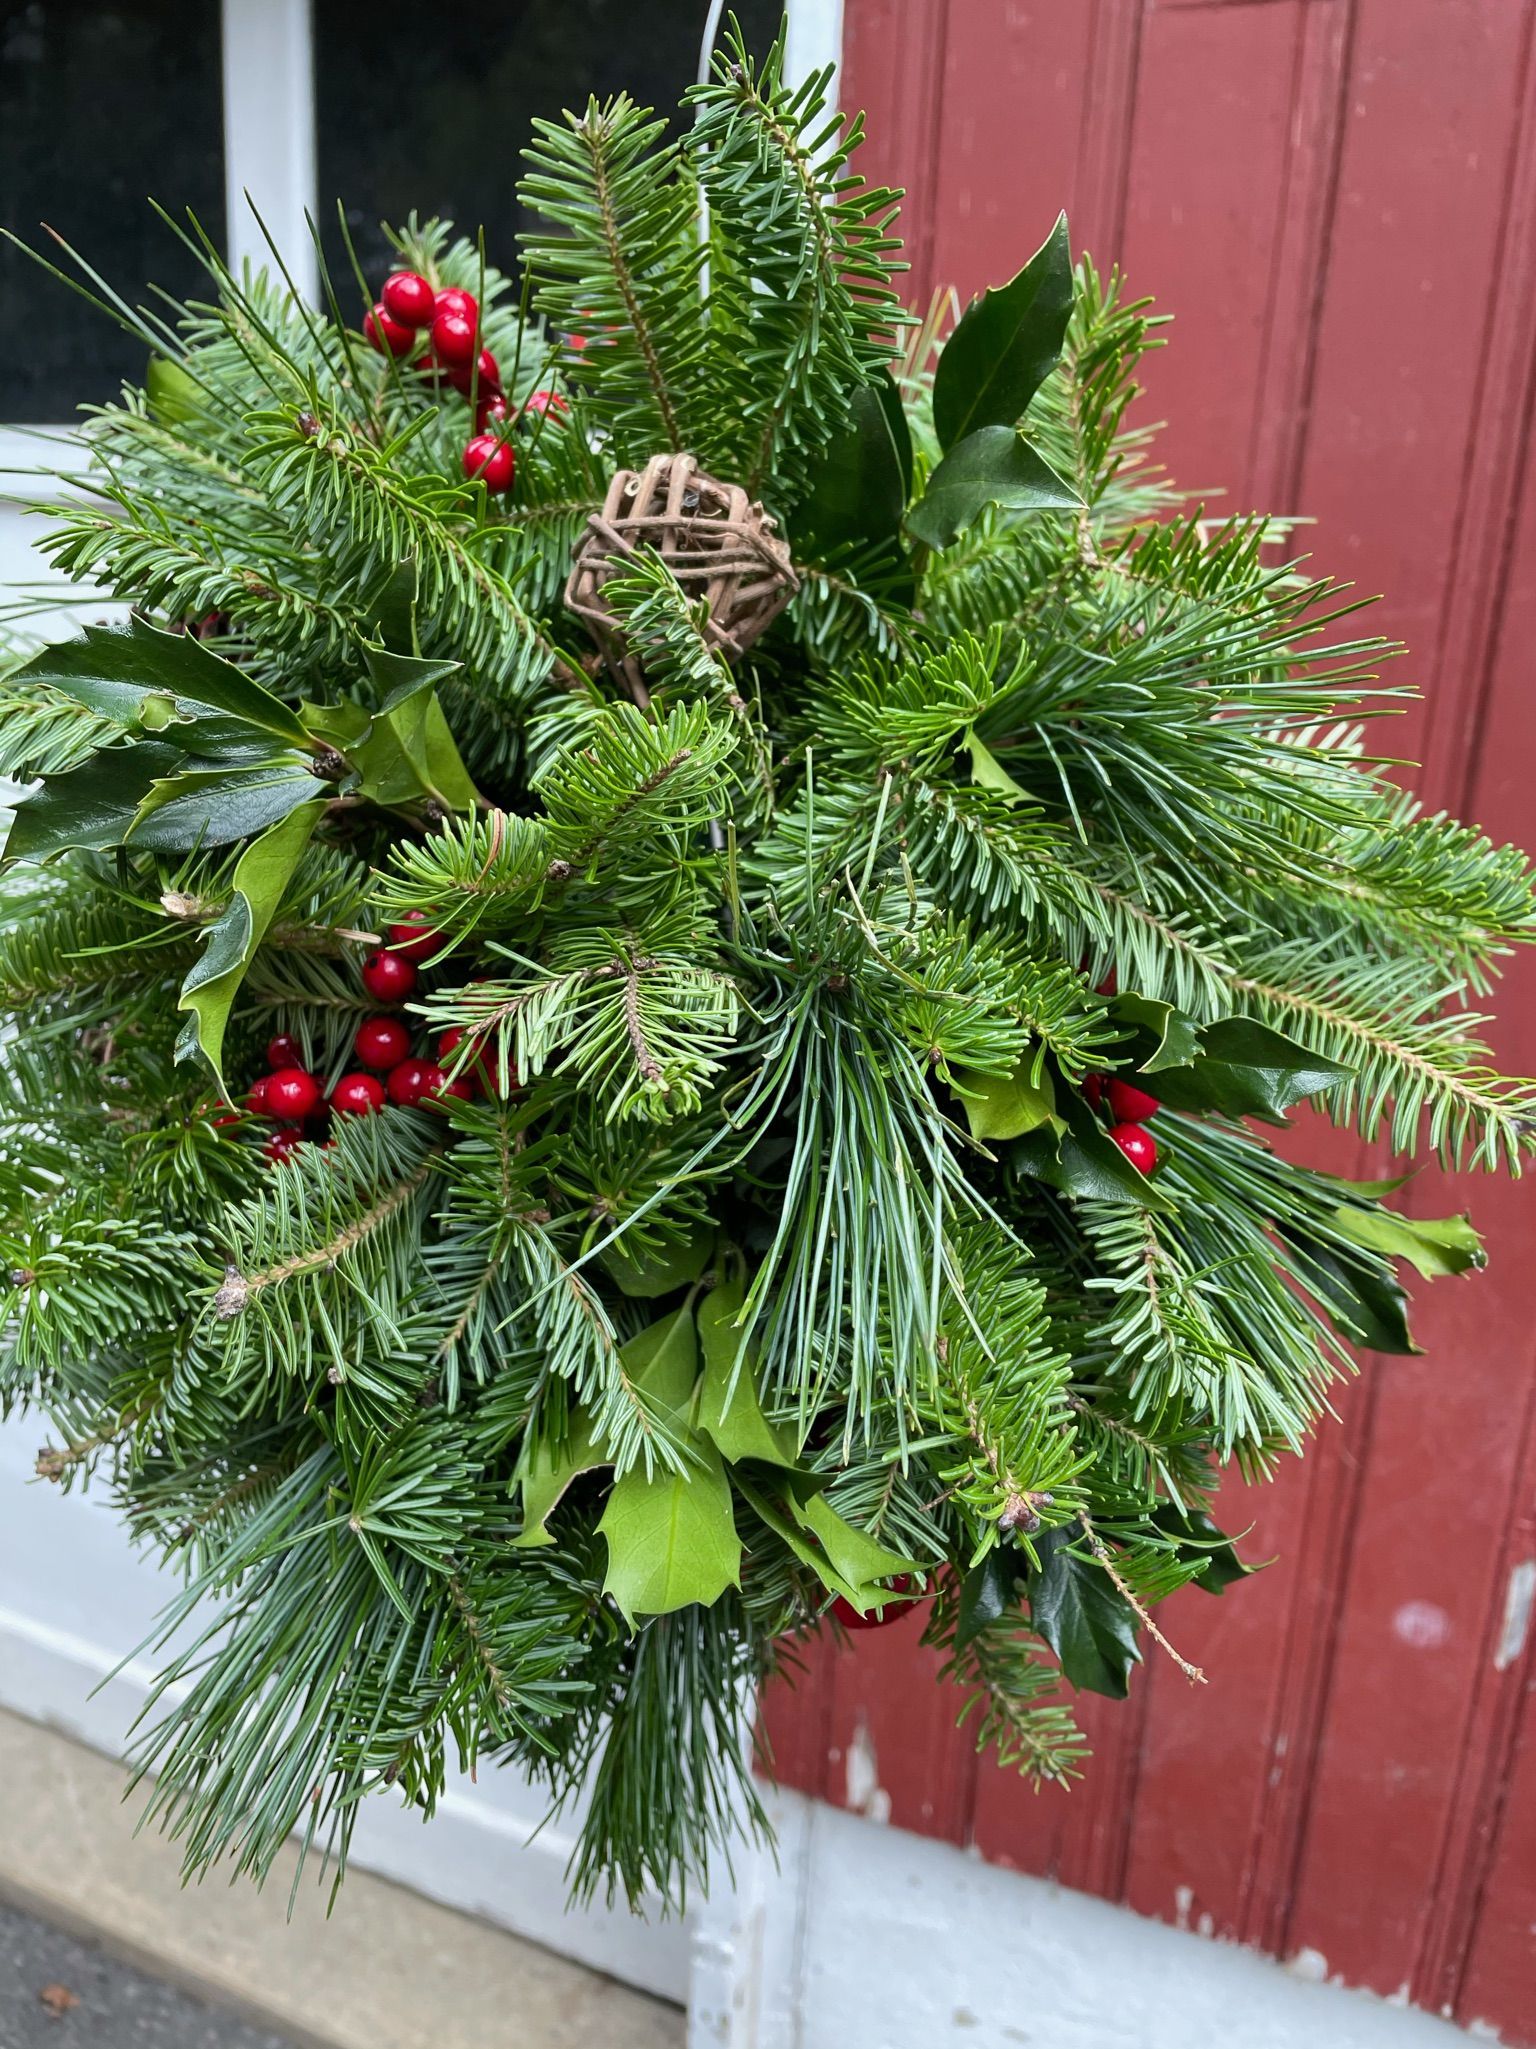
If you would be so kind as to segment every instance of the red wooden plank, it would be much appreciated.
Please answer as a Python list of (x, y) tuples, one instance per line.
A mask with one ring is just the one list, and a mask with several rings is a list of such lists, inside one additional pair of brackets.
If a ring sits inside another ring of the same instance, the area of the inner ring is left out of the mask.
[[(1319, 554), (1389, 594), (1388, 623), (1420, 647), (1433, 648), (1467, 443), (1520, 69), (1524, 9), (1414, 0), (1361, 0), (1336, 226), (1320, 327), (1302, 500), (1319, 521)], [(1419, 1318), (1430, 1361), (1396, 1361), (1378, 1376), (1329, 1684), (1328, 1709), (1284, 1942), (1321, 1953), (1331, 1971), (1391, 1993), (1410, 1979), (1425, 1931), (1429, 1885), (1445, 1836), (1485, 1605), (1489, 1554), (1508, 1492), (1511, 1445), (1496, 1416), (1509, 1385), (1508, 1342), (1520, 1310), (1517, 1265), (1503, 1291), (1475, 1284), (1424, 1302)], [(1505, 1199), (1490, 1189), (1481, 1212), (1498, 1230)]]

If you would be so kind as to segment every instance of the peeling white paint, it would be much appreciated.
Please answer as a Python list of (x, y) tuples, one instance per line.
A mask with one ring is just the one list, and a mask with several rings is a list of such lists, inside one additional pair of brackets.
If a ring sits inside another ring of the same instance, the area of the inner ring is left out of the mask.
[(1193, 1889), (1187, 1885), (1180, 1884), (1175, 1889), (1175, 1926), (1186, 1931), (1189, 1927), (1190, 1913), (1193, 1903)]
[(862, 1719), (858, 1723), (847, 1751), (845, 1783), (847, 1808), (871, 1821), (884, 1824), (889, 1821), (891, 1809), (890, 1794), (879, 1785), (877, 1755), (866, 1724)]
[(1536, 1559), (1520, 1560), (1512, 1569), (1507, 1586), (1503, 1616), (1493, 1659), (1494, 1669), (1501, 1672), (1513, 1665), (1524, 1649), (1536, 1600)]
[(1392, 1619), (1393, 1632), (1402, 1642), (1415, 1649), (1437, 1649), (1449, 1639), (1452, 1627), (1451, 1618), (1445, 1609), (1425, 1600), (1413, 1600), (1402, 1605), (1395, 1612)]

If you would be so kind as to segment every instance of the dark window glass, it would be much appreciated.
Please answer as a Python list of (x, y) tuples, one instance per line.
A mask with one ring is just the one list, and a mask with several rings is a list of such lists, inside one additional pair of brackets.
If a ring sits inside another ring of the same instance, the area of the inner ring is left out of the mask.
[[(450, 218), (468, 235), (485, 227), (488, 259), (507, 271), (515, 267), (515, 234), (522, 222), (514, 191), (533, 116), (551, 117), (622, 90), (662, 114), (673, 115), (684, 90), (695, 81), (707, 8), (703, 0), (461, 0), (423, 7), (422, 0), (317, 0), (314, 7), (320, 188), (327, 258), (344, 307), (355, 297), (350, 264), (334, 220), (339, 195), (365, 274), (375, 288), (388, 268), (389, 253), (377, 223), (401, 224), (410, 211)], [(783, 0), (736, 0), (735, 8), (752, 49), (767, 50), (781, 18)]]
[[(0, 222), (35, 247), (46, 246), (42, 220), (58, 230), (132, 304), (145, 303), (150, 281), (180, 296), (202, 292), (200, 268), (147, 205), (151, 194), (174, 213), (190, 205), (219, 247), (224, 235), (219, 9), (214, 0), (135, 0), (108, 6), (84, 0), (0, 0)], [(79, 404), (112, 398), (124, 377), (141, 378), (146, 347), (43, 272), (20, 251), (0, 240), (0, 423), (64, 421)]]

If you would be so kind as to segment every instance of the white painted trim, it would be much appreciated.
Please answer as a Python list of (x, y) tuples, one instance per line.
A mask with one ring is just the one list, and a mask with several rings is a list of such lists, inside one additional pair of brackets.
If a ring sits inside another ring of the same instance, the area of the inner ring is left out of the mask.
[(251, 208), (255, 205), (302, 294), (313, 301), (317, 292), (317, 264), (304, 214), (315, 212), (317, 184), (311, 12), (309, 0), (222, 0), (222, 43), (227, 250), (233, 269), (248, 260), (257, 268), (272, 261), (265, 239)]
[(787, 0), (786, 72), (795, 82), (830, 63), (834, 68), (830, 98), (835, 106), (839, 98), (844, 22), (844, 0)]
[(1189, 2049), (1190, 2044), (1255, 2049), (1457, 2049), (1469, 2036), (1405, 2004), (1323, 1982), (1327, 1966), (1309, 1955), (1288, 1969), (1251, 1950), (1210, 1940), (1058, 1886), (987, 1865), (973, 1855), (786, 1793), (770, 1800), (780, 1839), (777, 1863), (765, 1855), (739, 1877), (738, 1895), (715, 1902), (701, 1916), (690, 2005), (689, 2049), (977, 2049), (977, 2045), (1035, 2044), (1037, 2049)]

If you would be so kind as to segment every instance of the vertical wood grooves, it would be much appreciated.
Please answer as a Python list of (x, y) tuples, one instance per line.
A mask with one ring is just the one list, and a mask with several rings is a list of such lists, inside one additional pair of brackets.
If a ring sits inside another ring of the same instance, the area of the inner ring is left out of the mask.
[(1356, 33), (1356, 0), (1303, 0), (1292, 79), (1292, 117), (1261, 355), (1261, 371), (1247, 466), (1248, 503), (1284, 513), (1297, 512), (1317, 368), (1318, 342), (1340, 186), (1347, 109)]
[(1079, 247), (1092, 246), (1118, 259), (1124, 248), (1128, 182), (1132, 153), (1145, 0), (1094, 0), (1088, 73), (1083, 96), (1083, 120), (1077, 181), (1077, 203), (1080, 219), (1076, 237)]
[(1430, 726), (1426, 755), (1435, 765), (1446, 802), (1464, 814), (1471, 806), (1481, 761), (1480, 731), (1485, 721), (1510, 578), (1517, 515), (1529, 456), (1536, 391), (1536, 86), (1536, 8), (1526, 2), (1522, 55), (1515, 83), (1516, 118), (1477, 382), (1473, 427), (1468, 440), (1439, 637), (1429, 672)]

